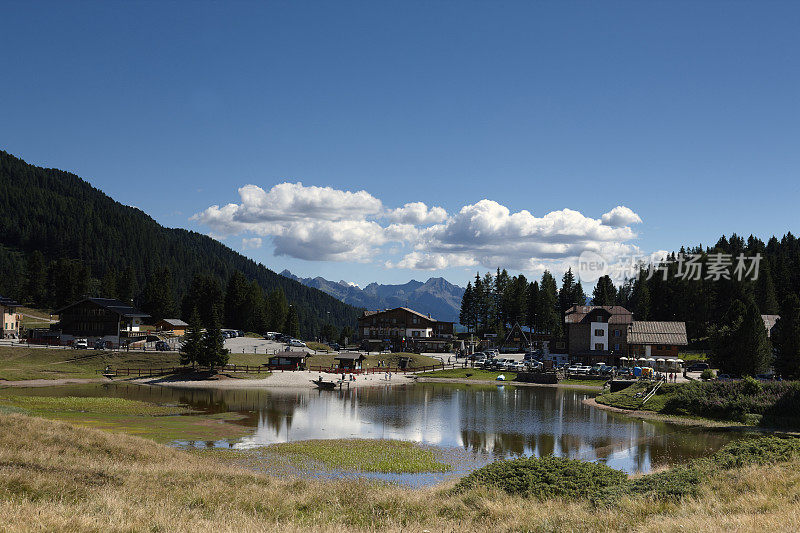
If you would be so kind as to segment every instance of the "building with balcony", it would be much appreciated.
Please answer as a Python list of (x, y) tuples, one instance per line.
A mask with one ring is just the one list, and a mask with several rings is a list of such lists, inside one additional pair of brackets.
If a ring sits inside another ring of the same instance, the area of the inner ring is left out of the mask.
[(426, 315), (405, 307), (399, 307), (380, 311), (366, 311), (358, 321), (358, 333), (362, 338), (362, 344), (366, 350), (378, 351), (387, 349), (396, 352), (448, 352), (454, 341), (454, 331), (453, 322), (440, 321)]

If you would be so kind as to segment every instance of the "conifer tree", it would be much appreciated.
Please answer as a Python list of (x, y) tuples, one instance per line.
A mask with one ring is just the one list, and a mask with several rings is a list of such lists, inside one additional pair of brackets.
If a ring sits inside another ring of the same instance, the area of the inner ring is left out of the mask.
[(786, 298), (782, 307), (780, 317), (773, 328), (771, 338), (776, 350), (775, 369), (778, 374), (785, 379), (800, 379), (800, 300), (797, 295), (791, 294)]
[(206, 324), (206, 330), (202, 342), (202, 350), (200, 358), (197, 362), (202, 366), (209, 366), (213, 371), (216, 367), (226, 365), (229, 357), (228, 350), (224, 348), (224, 344), (219, 321), (217, 311), (213, 310), (208, 324)]
[(282, 329), (283, 332), (292, 337), (298, 337), (300, 334), (299, 322), (299, 318), (297, 310), (294, 305), (290, 305), (287, 313), (284, 327)]
[(180, 352), (180, 361), (182, 365), (192, 364), (194, 366), (199, 360), (203, 359), (202, 354), (204, 348), (203, 343), (203, 337), (202, 326), (199, 313), (195, 307), (190, 316), (185, 341)]
[(607, 306), (614, 305), (616, 298), (616, 290), (611, 279), (607, 274), (599, 278), (592, 294), (593, 305), (602, 306)]

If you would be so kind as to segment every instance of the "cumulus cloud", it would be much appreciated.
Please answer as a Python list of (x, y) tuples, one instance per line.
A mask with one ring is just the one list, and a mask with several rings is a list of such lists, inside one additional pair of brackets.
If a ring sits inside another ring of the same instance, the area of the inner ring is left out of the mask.
[(256, 249), (262, 247), (262, 239), (259, 237), (255, 237), (251, 238), (242, 238), (242, 249)]
[(624, 206), (618, 206), (601, 216), (602, 224), (613, 227), (621, 227), (643, 222), (642, 221), (641, 217), (629, 208)]
[(325, 187), (307, 186), (299, 183), (279, 183), (267, 190), (255, 185), (247, 185), (239, 189), (240, 203), (211, 206), (191, 218), (210, 228), (212, 234), (222, 236), (250, 234), (242, 240), (244, 249), (261, 247), (263, 236), (271, 239), (275, 254), (310, 260), (376, 262), (387, 268), (434, 270), (455, 267), (502, 267), (534, 272), (575, 259), (584, 251), (591, 250), (609, 257), (618, 257), (638, 250), (629, 242), (637, 236), (630, 225), (643, 222), (637, 213), (625, 206), (618, 206), (596, 219), (571, 209), (561, 209), (537, 216), (526, 210), (514, 212), (498, 202), (486, 199), (464, 206), (450, 216), (441, 206), (430, 207), (423, 202), (410, 202), (399, 208), (385, 209), (382, 201), (365, 191), (352, 192)]
[(387, 219), (393, 222), (416, 225), (425, 225), (443, 222), (447, 219), (447, 212), (443, 208), (436, 206), (429, 208), (424, 202), (414, 202), (405, 204), (402, 208), (398, 208), (388, 211), (386, 215)]

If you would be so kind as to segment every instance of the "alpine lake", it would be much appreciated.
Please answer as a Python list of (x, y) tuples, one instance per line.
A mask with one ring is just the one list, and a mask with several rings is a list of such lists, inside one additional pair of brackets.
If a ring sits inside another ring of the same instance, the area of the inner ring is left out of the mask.
[[(744, 435), (741, 431), (694, 427), (659, 421), (638, 419), (586, 405), (583, 400), (595, 396), (597, 391), (572, 388), (501, 385), (477, 385), (430, 383), (368, 387), (329, 391), (280, 388), (193, 389), (116, 382), (15, 389), (14, 396), (98, 398), (120, 398), (153, 404), (185, 407), (187, 411), (172, 417), (210, 417), (222, 422), (206, 435), (195, 431), (182, 435), (179, 425), (165, 441), (174, 446), (216, 453), (248, 451), (254, 467), (276, 475), (338, 478), (365, 477), (415, 486), (428, 485), (463, 476), (474, 469), (499, 459), (553, 455), (602, 463), (629, 473), (643, 473), (713, 453), (725, 444)], [(269, 453), (270, 445), (313, 439), (386, 439), (412, 442), (434, 451), (438, 460), (451, 466), (447, 472), (403, 474), (384, 473), (326, 467), (316, 462), (286, 461)], [(125, 431), (126, 427), (105, 427)]]

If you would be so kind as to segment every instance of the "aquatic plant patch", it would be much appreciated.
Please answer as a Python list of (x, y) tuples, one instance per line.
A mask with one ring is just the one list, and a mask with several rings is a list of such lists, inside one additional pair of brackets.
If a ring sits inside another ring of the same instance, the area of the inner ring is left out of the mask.
[(369, 472), (392, 473), (446, 472), (452, 468), (449, 464), (439, 461), (434, 450), (428, 447), (418, 445), (412, 442), (392, 440), (342, 439), (340, 440), (312, 440), (275, 444), (268, 447), (267, 452), (294, 456), (318, 461), (331, 468)]

